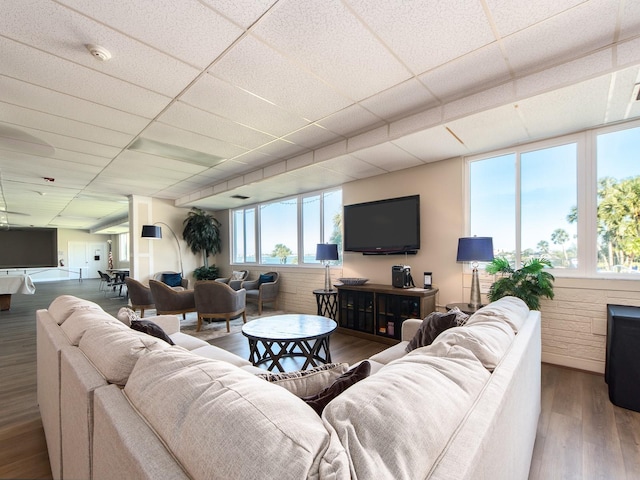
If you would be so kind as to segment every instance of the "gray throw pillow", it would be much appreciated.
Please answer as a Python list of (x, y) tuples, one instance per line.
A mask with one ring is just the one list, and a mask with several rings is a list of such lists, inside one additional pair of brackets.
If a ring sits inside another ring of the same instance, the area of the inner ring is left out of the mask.
[(410, 352), (414, 349), (430, 345), (438, 335), (449, 328), (457, 326), (457, 313), (450, 311), (445, 313), (439, 312), (433, 312), (426, 317), (416, 333), (407, 346), (405, 351)]
[(139, 319), (131, 322), (131, 329), (142, 332), (165, 341), (171, 345), (176, 345), (172, 340), (160, 326), (153, 322), (149, 320), (145, 320)]

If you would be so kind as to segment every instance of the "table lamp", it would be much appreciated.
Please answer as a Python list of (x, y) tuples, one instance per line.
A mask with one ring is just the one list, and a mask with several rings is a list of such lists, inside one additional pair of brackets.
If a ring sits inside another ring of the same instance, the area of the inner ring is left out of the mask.
[(325, 267), (325, 291), (331, 291), (330, 272), (330, 261), (334, 260), (338, 260), (338, 248), (337, 244), (317, 244), (316, 256), (316, 260), (319, 260), (324, 263)]
[(481, 307), (481, 301), (478, 270), (478, 262), (483, 261), (490, 261), (494, 259), (492, 237), (475, 237), (465, 237), (459, 238), (458, 244), (457, 257), (457, 262), (471, 262), (472, 266), (472, 281), (469, 307), (476, 309)]

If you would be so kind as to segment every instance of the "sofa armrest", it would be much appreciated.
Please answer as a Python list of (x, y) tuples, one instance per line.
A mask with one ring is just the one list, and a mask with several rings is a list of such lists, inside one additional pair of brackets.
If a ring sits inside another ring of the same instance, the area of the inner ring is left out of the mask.
[(414, 337), (417, 332), (423, 321), (420, 319), (407, 319), (402, 323), (402, 327), (401, 336), (402, 341), (410, 341)]
[(157, 315), (159, 316), (145, 317), (144, 320), (148, 320), (153, 322), (162, 328), (167, 335), (171, 335), (180, 331), (180, 320), (178, 316), (174, 315)]

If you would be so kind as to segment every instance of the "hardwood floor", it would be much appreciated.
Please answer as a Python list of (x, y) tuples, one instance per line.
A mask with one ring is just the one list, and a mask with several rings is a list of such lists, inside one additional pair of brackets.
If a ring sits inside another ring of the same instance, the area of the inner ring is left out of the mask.
[[(544, 364), (542, 368), (542, 408), (530, 474), (530, 480), (581, 479), (640, 479), (640, 413), (616, 407), (609, 402), (607, 388), (602, 376)], [(98, 290), (99, 280), (86, 280), (81, 284), (75, 281), (38, 283), (36, 295), (13, 295), (11, 310), (0, 312), (0, 478), (51, 478), (46, 446), (36, 399), (36, 369), (35, 311), (40, 308), (46, 308), (55, 297), (62, 294), (71, 294), (94, 301), (113, 314), (126, 303), (125, 299), (105, 295)], [(386, 345), (336, 333), (331, 338), (332, 361), (353, 363), (384, 349)], [(248, 358), (248, 343), (240, 333), (215, 339), (212, 343), (244, 357)]]

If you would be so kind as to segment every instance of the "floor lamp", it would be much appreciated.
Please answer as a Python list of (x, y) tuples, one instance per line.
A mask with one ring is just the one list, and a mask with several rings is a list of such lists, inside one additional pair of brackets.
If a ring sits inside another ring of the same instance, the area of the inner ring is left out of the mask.
[(338, 253), (337, 244), (317, 244), (316, 256), (316, 260), (324, 261), (325, 269), (325, 284), (324, 291), (331, 291), (330, 272), (330, 261), (334, 260), (338, 260)]
[(472, 266), (472, 281), (469, 307), (476, 309), (482, 307), (479, 283), (478, 266), (478, 262), (483, 261), (490, 261), (494, 259), (493, 250), (492, 237), (477, 237), (465, 237), (459, 238), (458, 244), (457, 257), (457, 262), (471, 262)]
[(178, 250), (180, 266), (180, 272), (182, 277), (184, 278), (183, 265), (182, 258), (179, 241), (175, 233), (170, 226), (163, 222), (156, 222), (152, 225), (144, 225), (143, 224), (141, 238), (158, 239), (162, 239), (162, 228), (157, 224), (161, 224), (167, 227), (172, 234), (176, 242)]

